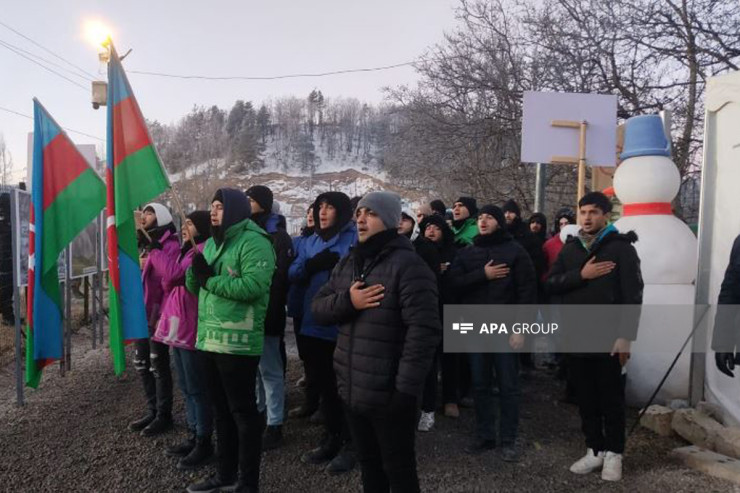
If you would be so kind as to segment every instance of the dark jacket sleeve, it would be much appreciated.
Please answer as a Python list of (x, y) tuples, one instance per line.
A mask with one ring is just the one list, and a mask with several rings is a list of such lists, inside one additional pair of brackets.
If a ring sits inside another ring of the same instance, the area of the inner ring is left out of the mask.
[(567, 270), (565, 264), (564, 257), (570, 245), (566, 244), (561, 251), (552, 268), (545, 282), (545, 289), (548, 294), (563, 294), (583, 286), (586, 282), (581, 277), (581, 268)]
[(294, 257), (293, 243), (289, 235), (283, 230), (279, 230), (273, 237), (276, 256), (276, 267), (271, 288), (271, 300), (274, 295), (284, 304), (288, 288), (288, 281), (289, 269)]
[(395, 383), (396, 390), (416, 397), (420, 396), (441, 337), (441, 323), (439, 318), (437, 282), (432, 272), (420, 260), (403, 269), (399, 281), (401, 316), (403, 323), (407, 328)]
[(447, 280), (451, 289), (459, 289), (468, 287), (468, 286), (480, 283), (484, 283), (488, 281), (483, 267), (473, 269), (469, 271), (466, 269), (465, 258), (470, 254), (467, 248), (458, 252), (447, 274)]
[(639, 324), (644, 285), (641, 272), (640, 260), (635, 248), (631, 244), (627, 244), (622, 250), (619, 262), (619, 278), (622, 304), (629, 306), (623, 310), (619, 328), (619, 337), (632, 341), (636, 340)]
[(738, 341), (738, 316), (740, 312), (740, 236), (738, 236), (733, 243), (729, 261), (721, 287), (717, 303), (717, 312), (715, 316), (712, 343), (712, 350), (719, 352), (734, 352)]
[(328, 281), (317, 293), (312, 300), (311, 307), (315, 322), (321, 325), (336, 325), (348, 322), (357, 316), (357, 311), (352, 304), (347, 279), (351, 281), (352, 277), (351, 272), (347, 272), (346, 269), (352, 269), (351, 257), (349, 256), (342, 259), (332, 272)]
[(529, 254), (525, 250), (520, 248), (515, 260), (515, 264), (513, 269), (515, 286), (517, 291), (517, 304), (537, 304), (537, 296), (538, 280), (535, 268)]

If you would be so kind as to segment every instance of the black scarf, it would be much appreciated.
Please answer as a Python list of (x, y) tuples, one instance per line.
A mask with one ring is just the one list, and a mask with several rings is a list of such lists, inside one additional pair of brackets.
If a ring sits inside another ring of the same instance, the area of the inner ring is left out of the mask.
[(306, 237), (308, 237), (314, 234), (315, 230), (314, 226), (308, 227), (310, 226), (305, 226), (301, 231), (301, 236)]
[(477, 235), (473, 240), (474, 246), (484, 247), (488, 247), (506, 242), (512, 240), (512, 236), (507, 232), (501, 228), (499, 228), (490, 234), (482, 235)]
[(396, 229), (387, 229), (378, 233), (377, 233), (364, 242), (357, 245), (354, 250), (357, 256), (362, 260), (371, 259), (376, 257), (388, 243), (399, 236)]
[(459, 230), (465, 223), (471, 217), (466, 217), (468, 218), (457, 220), (453, 220), (452, 223), (453, 227), (457, 230)]

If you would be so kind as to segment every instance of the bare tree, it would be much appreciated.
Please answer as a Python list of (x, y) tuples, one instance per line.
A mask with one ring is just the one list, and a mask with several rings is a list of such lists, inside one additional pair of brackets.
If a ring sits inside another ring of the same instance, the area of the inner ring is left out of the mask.
[(3, 135), (0, 133), (0, 185), (4, 186), (9, 185), (12, 177), (13, 163), (12, 154), (7, 148)]

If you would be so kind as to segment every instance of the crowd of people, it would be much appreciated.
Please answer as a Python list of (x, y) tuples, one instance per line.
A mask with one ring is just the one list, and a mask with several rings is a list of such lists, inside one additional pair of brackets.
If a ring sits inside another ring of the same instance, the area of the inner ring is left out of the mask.
[[(196, 469), (216, 458), (216, 474), (189, 486), (188, 492), (258, 492), (262, 452), (282, 446), (284, 418), (307, 419), (324, 425), (321, 441), (308, 445), (299, 460), (337, 475), (351, 470), (359, 463), (365, 492), (419, 492), (415, 448), (416, 432), (433, 432), (437, 410), (449, 419), (459, 418), (461, 405), (474, 407), (476, 432), (465, 452), (478, 455), (499, 448), (502, 461), (518, 462), (521, 452), (517, 439), (521, 391), (520, 374), (533, 366), (531, 342), (518, 334), (510, 335), (508, 352), (472, 354), (445, 353), (442, 349), (442, 306), (453, 304), (525, 304), (552, 303), (641, 304), (642, 286), (634, 233), (621, 234), (608, 221), (612, 203), (600, 192), (589, 193), (579, 201), (577, 213), (567, 208), (557, 212), (551, 232), (544, 214), (537, 213), (524, 221), (516, 201), (479, 206), (473, 197), (459, 197), (449, 210), (441, 200), (433, 200), (412, 211), (403, 210), (401, 198), (393, 192), (377, 191), (352, 199), (340, 192), (321, 193), (307, 209), (305, 225), (297, 237), (288, 236), (285, 218), (274, 211), (272, 190), (255, 185), (244, 192), (223, 187), (214, 194), (209, 211), (192, 211), (184, 222), (179, 240), (170, 211), (163, 204), (147, 204), (141, 216), (142, 277), (150, 337), (135, 344), (134, 366), (143, 383), (147, 409), (129, 428), (149, 438), (173, 428), (173, 366), (184, 398), (188, 430), (186, 441), (167, 447), (166, 454), (178, 458), (178, 469)], [(558, 355), (582, 417), (587, 453), (570, 467), (578, 475), (600, 470), (604, 481), (621, 479), (625, 421), (623, 370), (635, 332), (616, 339), (611, 353)], [(285, 413), (286, 375), (285, 327), (291, 317), (302, 370), (303, 403)]]

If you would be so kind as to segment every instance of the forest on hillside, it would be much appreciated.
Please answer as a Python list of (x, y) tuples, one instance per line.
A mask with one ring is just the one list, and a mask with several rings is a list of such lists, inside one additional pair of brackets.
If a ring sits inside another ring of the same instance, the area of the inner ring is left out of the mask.
[[(286, 97), (266, 102), (237, 101), (230, 110), (196, 107), (180, 121), (170, 126), (151, 121), (152, 135), (170, 169), (178, 172), (194, 165), (236, 173), (254, 173), (264, 169), (311, 174), (328, 161), (337, 165), (381, 172), (399, 186), (428, 190), (447, 201), (465, 193), (493, 203), (514, 197), (528, 212), (534, 208), (535, 166), (519, 161), (522, 92), (530, 90), (614, 94), (618, 97), (618, 119), (669, 109), (673, 114), (671, 130), (674, 160), (682, 178), (682, 191), (673, 203), (676, 214), (691, 222), (696, 218), (704, 114), (703, 97), (708, 77), (740, 67), (740, 3), (711, 0), (609, 0), (461, 0), (456, 12), (458, 24), (440, 43), (430, 47), (414, 64), (420, 79), (416, 86), (387, 88), (383, 105), (371, 105), (352, 98), (333, 98), (317, 89), (304, 96)], [(546, 193), (547, 213), (574, 202), (576, 174), (572, 166), (548, 166)]]

